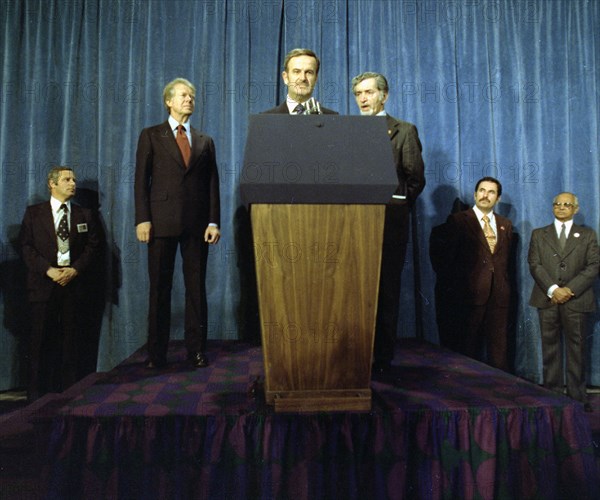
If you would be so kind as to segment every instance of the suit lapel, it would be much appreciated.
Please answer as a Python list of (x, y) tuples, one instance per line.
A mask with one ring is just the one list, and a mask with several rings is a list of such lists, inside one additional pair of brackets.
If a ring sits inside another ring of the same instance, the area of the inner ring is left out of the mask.
[(190, 127), (192, 138), (192, 144), (190, 162), (189, 166), (187, 171), (190, 171), (197, 162), (196, 161), (200, 156), (202, 151), (201, 146), (202, 140), (202, 134), (192, 127)]
[(399, 125), (397, 121), (395, 119), (388, 115), (386, 115), (387, 127), (388, 137), (389, 135), (390, 140), (393, 140), (395, 136), (399, 133)]
[(181, 167), (185, 169), (185, 165), (183, 161), (183, 157), (175, 139), (174, 134), (167, 120), (166, 122), (159, 126), (159, 142), (163, 147), (177, 162)]
[(561, 250), (555, 228), (553, 224), (549, 225), (544, 228), (543, 237), (546, 244), (551, 248), (553, 252), (557, 253), (559, 255), (563, 255), (563, 250)]
[(549, 247), (557, 254), (564, 258), (576, 248), (578, 238), (574, 235), (576, 234), (580, 235), (582, 228), (574, 224), (572, 226), (568, 237), (564, 249), (560, 249), (560, 245), (554, 224), (544, 227), (544, 240)]
[(505, 247), (505, 239), (507, 238), (507, 234), (505, 225), (504, 220), (495, 213), (496, 223), (496, 227), (497, 235), (496, 233), (497, 240), (496, 249), (500, 249)]
[(478, 240), (484, 247), (487, 251), (491, 253), (489, 246), (482, 229), (479, 221), (476, 214), (472, 208), (467, 212), (467, 224), (470, 229), (474, 234)]
[(69, 241), (72, 242), (76, 237), (78, 233), (78, 225), (84, 222), (81, 216), (82, 214), (80, 207), (71, 202), (71, 224), (70, 228)]
[(39, 212), (39, 221), (41, 225), (42, 229), (46, 234), (53, 247), (57, 249), (57, 242), (56, 229), (54, 225), (54, 220), (52, 211), (52, 207), (49, 200), (48, 202), (41, 206), (41, 210)]
[(564, 257), (571, 253), (576, 247), (579, 241), (581, 235), (582, 229), (580, 226), (573, 224), (570, 231), (566, 242), (565, 247), (561, 254)]

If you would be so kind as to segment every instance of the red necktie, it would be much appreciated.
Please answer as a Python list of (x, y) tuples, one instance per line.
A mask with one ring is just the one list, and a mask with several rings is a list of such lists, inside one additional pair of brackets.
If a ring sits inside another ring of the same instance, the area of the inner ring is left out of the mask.
[(191, 150), (189, 142), (185, 132), (185, 127), (181, 125), (177, 127), (178, 131), (176, 136), (176, 140), (182, 155), (186, 169), (189, 165), (189, 163), (191, 154)]

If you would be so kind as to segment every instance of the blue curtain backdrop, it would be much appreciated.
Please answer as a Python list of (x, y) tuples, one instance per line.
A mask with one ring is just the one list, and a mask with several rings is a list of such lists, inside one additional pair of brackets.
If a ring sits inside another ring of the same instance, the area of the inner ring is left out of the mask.
[[(249, 115), (274, 106), (285, 96), (280, 74), (284, 54), (293, 47), (310, 47), (318, 53), (322, 63), (316, 95), (324, 105), (345, 114), (358, 114), (348, 86), (352, 77), (365, 69), (385, 73), (392, 88), (387, 108), (391, 115), (416, 123), (423, 143), (427, 185), (416, 206), (414, 252), (410, 249), (404, 275), (399, 336), (410, 337), (421, 331), (431, 342), (438, 342), (433, 295), (435, 277), (427, 255), (430, 229), (444, 221), (457, 197), (471, 204), (475, 180), (484, 175), (496, 175), (505, 185), (499, 212), (511, 219), (518, 234), (517, 275), (516, 372), (538, 383), (541, 378), (540, 338), (536, 312), (527, 303), (532, 284), (525, 259), (531, 230), (552, 221), (551, 198), (566, 189), (579, 195), (581, 207), (577, 220), (598, 230), (600, 213), (599, 160), (600, 2), (593, 0), (465, 0), (449, 1), (323, 0), (319, 1), (143, 0), (3, 0), (0, 10), (0, 146), (1, 162), (0, 197), (1, 223), (0, 390), (21, 385), (26, 311), (22, 269), (15, 248), (15, 239), (26, 205), (48, 198), (44, 177), (49, 166), (66, 163), (77, 170), (80, 201), (98, 205), (107, 239), (107, 256), (97, 275), (98, 290), (90, 300), (90, 325), (99, 331), (98, 369), (108, 370), (145, 343), (147, 298), (146, 248), (135, 240), (133, 220), (134, 153), (140, 129), (167, 118), (160, 98), (164, 84), (176, 76), (186, 77), (197, 84), (197, 108), (191, 123), (215, 139), (221, 182), (223, 239), (209, 257), (210, 338), (236, 339), (252, 328), (253, 306), (248, 297), (248, 245), (238, 191)], [(590, 383), (600, 386), (600, 325), (596, 314), (590, 344)], [(173, 292), (173, 338), (182, 338), (183, 283), (178, 271)]]

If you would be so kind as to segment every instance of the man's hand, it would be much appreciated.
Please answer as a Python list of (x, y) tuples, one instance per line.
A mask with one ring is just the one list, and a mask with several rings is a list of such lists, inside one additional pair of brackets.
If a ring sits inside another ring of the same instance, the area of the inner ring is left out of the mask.
[(138, 241), (144, 243), (148, 243), (151, 241), (152, 233), (152, 222), (144, 222), (136, 225), (136, 234)]
[(219, 241), (220, 237), (220, 231), (218, 227), (214, 226), (208, 226), (205, 231), (204, 236), (204, 241), (210, 244), (215, 244)]
[(75, 278), (78, 274), (77, 270), (71, 267), (57, 268), (52, 267), (48, 269), (46, 274), (55, 282), (60, 285), (65, 286)]
[(559, 287), (553, 291), (552, 296), (551, 302), (554, 304), (563, 304), (569, 301), (569, 300), (576, 295), (567, 287)]

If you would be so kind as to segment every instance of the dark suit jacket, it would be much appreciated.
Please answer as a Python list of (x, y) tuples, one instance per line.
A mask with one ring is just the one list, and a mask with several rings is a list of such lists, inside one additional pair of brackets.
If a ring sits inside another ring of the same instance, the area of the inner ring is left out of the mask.
[(413, 124), (403, 121), (397, 119), (387, 115), (388, 134), (392, 142), (393, 152), (399, 184), (395, 194), (406, 196), (408, 205), (412, 206), (425, 186), (424, 165), (421, 154), (422, 146), (418, 136), (417, 128)]
[(551, 225), (536, 229), (532, 232), (528, 255), (529, 268), (535, 282), (530, 299), (530, 305), (537, 308), (546, 308), (552, 305), (546, 291), (553, 285), (565, 286), (571, 289), (575, 296), (564, 305), (568, 308), (578, 312), (592, 312), (595, 308), (595, 302), (593, 290), (593, 284), (598, 275), (600, 256), (595, 232), (589, 228), (573, 224), (564, 249), (561, 251), (554, 225)]
[[(265, 111), (262, 113), (269, 114), (289, 114), (289, 110), (286, 102), (286, 100), (279, 105), (275, 107)], [(321, 106), (321, 110), (323, 114), (339, 114), (335, 111)]]
[(208, 136), (202, 134), (191, 127), (192, 143), (189, 168), (185, 167), (182, 156), (168, 121), (145, 129), (140, 134), (136, 155), (135, 190), (135, 224), (151, 221), (155, 237), (171, 237), (180, 236), (184, 231), (201, 237), (209, 223), (220, 224), (220, 208), (219, 181), (213, 140)]
[[(48, 268), (57, 266), (57, 253), (58, 249), (53, 217), (50, 202), (49, 201), (30, 206), (26, 209), (19, 235), (19, 242), (22, 257), (28, 269), (27, 278), (28, 297), (31, 302), (42, 302), (48, 300), (55, 284), (46, 274)], [(71, 203), (71, 219), (69, 245), (71, 260), (71, 267), (75, 268), (80, 275), (84, 273), (99, 251), (100, 239), (99, 229), (96, 218), (92, 211)], [(74, 280), (80, 280), (79, 276)]]
[(510, 220), (495, 213), (497, 229), (497, 240), (494, 255), (490, 250), (482, 229), (474, 210), (470, 209), (453, 214), (448, 217), (445, 233), (446, 241), (446, 255), (449, 279), (452, 289), (449, 293), (454, 293), (459, 301), (468, 305), (482, 305), (486, 304), (494, 287), (498, 305), (508, 307), (510, 303), (510, 286), (508, 270), (510, 259), (512, 232), (512, 225)]

